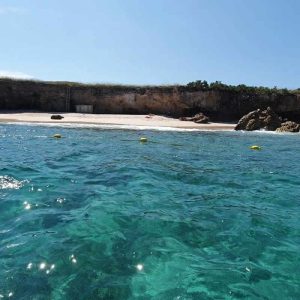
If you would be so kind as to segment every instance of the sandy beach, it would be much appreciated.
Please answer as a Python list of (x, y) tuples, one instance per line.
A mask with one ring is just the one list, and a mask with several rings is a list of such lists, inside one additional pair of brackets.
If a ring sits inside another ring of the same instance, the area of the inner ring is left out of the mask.
[(155, 127), (165, 127), (206, 130), (233, 130), (235, 125), (236, 124), (220, 123), (198, 124), (193, 122), (185, 121), (181, 121), (177, 119), (162, 116), (152, 115), (134, 115), (112, 114), (92, 114), (72, 113), (58, 113), (64, 117), (62, 120), (52, 120), (50, 116), (57, 113), (25, 112), (13, 112), (15, 113), (6, 112), (0, 114), (0, 122), (9, 123), (42, 123), (65, 124), (69, 123), (74, 124), (84, 124), (107, 125), (115, 125)]

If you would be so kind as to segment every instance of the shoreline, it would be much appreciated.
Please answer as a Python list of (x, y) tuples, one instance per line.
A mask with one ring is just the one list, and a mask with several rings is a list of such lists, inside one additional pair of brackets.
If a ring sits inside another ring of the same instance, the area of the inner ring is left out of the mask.
[[(183, 121), (173, 118), (155, 115), (134, 115), (112, 114), (93, 114), (71, 113), (55, 113), (33, 112), (9, 112), (1, 113), (0, 111), (0, 123), (19, 124), (32, 124), (41, 125), (70, 127), (76, 125), (83, 127), (94, 127), (115, 128), (142, 129), (172, 130), (195, 131), (197, 130), (202, 131), (233, 131), (236, 124), (228, 123), (217, 123), (199, 124), (189, 121)], [(50, 116), (54, 114), (58, 114), (64, 117), (62, 120), (52, 120)]]

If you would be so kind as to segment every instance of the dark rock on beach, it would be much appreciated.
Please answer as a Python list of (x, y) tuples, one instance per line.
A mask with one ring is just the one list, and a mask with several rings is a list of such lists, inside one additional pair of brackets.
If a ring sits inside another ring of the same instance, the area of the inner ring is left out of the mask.
[(63, 116), (59, 115), (53, 115), (52, 114), (51, 119), (58, 120), (60, 120), (64, 118)]
[(282, 122), (281, 127), (280, 127), (275, 130), (278, 132), (299, 132), (300, 128), (300, 124), (290, 121), (288, 121), (283, 123)]
[(235, 130), (243, 130), (250, 131), (263, 129), (269, 131), (273, 131), (280, 127), (281, 127), (281, 118), (269, 107), (265, 110), (258, 109), (249, 113), (241, 118), (235, 128)]
[(209, 117), (205, 116), (203, 113), (199, 113), (194, 116), (192, 117), (184, 117), (178, 118), (182, 121), (192, 121), (196, 123), (208, 123), (209, 121)]

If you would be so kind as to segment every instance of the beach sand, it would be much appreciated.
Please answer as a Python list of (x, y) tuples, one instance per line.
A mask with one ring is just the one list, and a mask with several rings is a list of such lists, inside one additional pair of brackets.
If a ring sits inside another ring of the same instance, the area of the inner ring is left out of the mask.
[[(234, 130), (235, 124), (225, 123), (220, 123), (198, 124), (188, 121), (183, 121), (173, 118), (155, 115), (134, 115), (112, 114), (93, 114), (71, 113), (53, 113), (31, 112), (2, 112), (0, 115), (0, 122), (11, 123), (39, 123), (68, 124), (66, 123), (77, 124), (114, 125), (134, 126), (157, 127), (168, 127), (186, 129), (213, 130)], [(64, 117), (62, 120), (52, 120), (50, 116), (54, 114), (59, 114)]]

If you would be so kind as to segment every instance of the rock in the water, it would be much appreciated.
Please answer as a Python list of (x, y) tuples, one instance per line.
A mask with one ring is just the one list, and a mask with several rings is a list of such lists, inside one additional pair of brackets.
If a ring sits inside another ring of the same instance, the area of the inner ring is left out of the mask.
[(270, 280), (272, 277), (272, 273), (269, 271), (264, 269), (258, 268), (252, 269), (249, 277), (249, 281), (253, 283), (256, 283), (262, 280)]
[(260, 110), (260, 109), (251, 112), (241, 118), (235, 128), (235, 130), (244, 130), (249, 131), (263, 129), (270, 131), (274, 131), (275, 130), (281, 126), (281, 118), (269, 107), (265, 110)]
[(282, 122), (281, 127), (277, 128), (276, 131), (281, 132), (299, 132), (300, 130), (300, 124), (290, 121), (288, 121), (283, 123)]
[(196, 123), (208, 123), (209, 121), (209, 117), (205, 116), (203, 113), (199, 113), (197, 114), (193, 117), (184, 117), (178, 118), (182, 121), (192, 121)]
[(259, 115), (261, 111), (259, 109), (255, 111), (253, 111), (251, 112), (241, 118), (235, 128), (235, 130), (245, 130), (249, 131), (253, 130), (257, 130), (260, 128)]
[(58, 120), (60, 120), (64, 118), (63, 116), (59, 115), (53, 115), (52, 114), (51, 119)]

